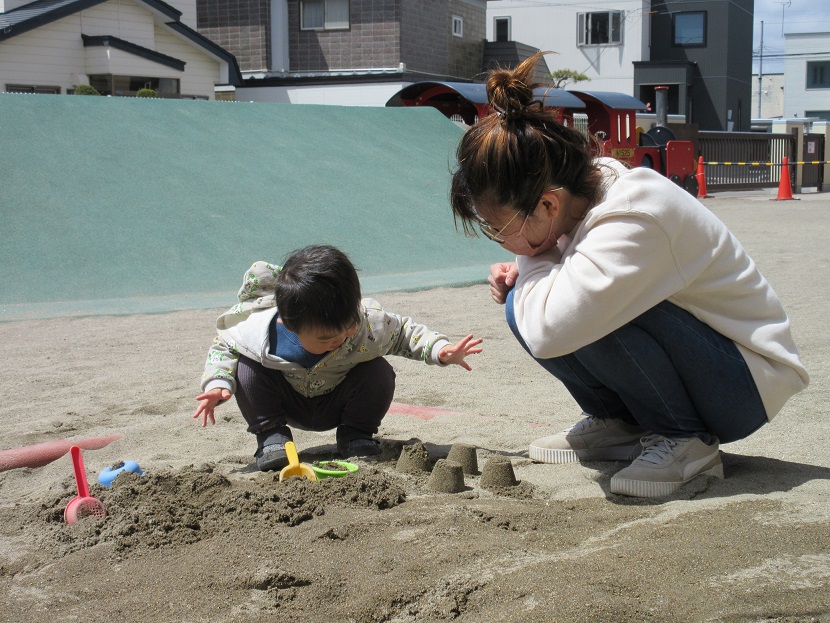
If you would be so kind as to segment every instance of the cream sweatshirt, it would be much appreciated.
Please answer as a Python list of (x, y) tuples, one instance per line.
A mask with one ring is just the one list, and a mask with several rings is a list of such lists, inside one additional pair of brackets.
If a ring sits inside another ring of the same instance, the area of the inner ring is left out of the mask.
[(561, 237), (556, 247), (535, 257), (518, 256), (519, 276), (515, 287), (514, 308), (518, 329), (536, 358), (550, 358), (569, 354), (609, 334), (664, 300), (679, 306), (736, 343), (753, 376), (770, 420), (777, 414), (789, 398), (807, 386), (809, 379), (791, 335), (789, 320), (777, 295), (725, 224), (686, 191), (653, 170), (642, 168), (628, 169), (615, 160), (603, 158), (596, 161), (603, 174), (604, 199), (592, 209), (569, 235)]

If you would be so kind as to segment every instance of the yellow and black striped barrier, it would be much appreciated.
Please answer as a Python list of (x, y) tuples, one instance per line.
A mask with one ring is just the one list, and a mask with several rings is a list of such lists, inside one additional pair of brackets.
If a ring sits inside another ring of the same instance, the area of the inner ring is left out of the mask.
[[(768, 162), (712, 162), (704, 161), (702, 164), (712, 166), (779, 166), (783, 166), (783, 162), (776, 163)], [(823, 165), (830, 164), (830, 161), (798, 161), (794, 162), (788, 162), (787, 165)]]

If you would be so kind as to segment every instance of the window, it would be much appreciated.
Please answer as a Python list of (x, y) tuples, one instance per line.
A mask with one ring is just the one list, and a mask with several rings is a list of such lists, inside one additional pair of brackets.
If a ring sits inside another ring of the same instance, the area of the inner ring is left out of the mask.
[(581, 13), (577, 15), (578, 23), (578, 33), (577, 42), (579, 46), (608, 45), (620, 44), (622, 39), (622, 12), (618, 11), (609, 11), (611, 12)]
[(61, 94), (61, 88), (53, 86), (29, 85), (24, 85), (6, 84), (6, 92), (11, 93), (26, 93), (49, 94)]
[(139, 89), (145, 88), (152, 89), (161, 97), (178, 97), (180, 93), (180, 83), (179, 79), (131, 76), (123, 76), (107, 74), (89, 75), (89, 84), (103, 95), (126, 96), (134, 96)]
[(680, 47), (706, 47), (706, 26), (707, 16), (706, 12), (682, 12), (673, 14), (673, 46)]
[(350, 28), (349, 13), (349, 0), (301, 0), (301, 30), (327, 30), (346, 29)]
[(511, 37), (510, 28), (511, 24), (510, 17), (496, 17), (494, 20), (494, 40), (497, 42), (505, 42), (510, 41)]
[(809, 62), (808, 60), (807, 65), (806, 88), (821, 89), (830, 88), (830, 61), (821, 61)]
[(454, 14), (452, 17), (452, 35), (456, 37), (463, 37), (463, 18)]

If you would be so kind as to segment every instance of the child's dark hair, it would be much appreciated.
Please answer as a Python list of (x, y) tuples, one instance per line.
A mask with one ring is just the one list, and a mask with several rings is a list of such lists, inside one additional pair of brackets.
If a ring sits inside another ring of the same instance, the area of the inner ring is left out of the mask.
[(284, 262), (276, 280), (275, 297), (280, 316), (285, 327), (296, 333), (307, 328), (328, 329), (341, 331), (360, 323), (361, 318), (360, 309), (361, 291), (356, 269), (344, 252), (334, 247), (326, 245), (312, 245), (291, 253)]
[(490, 72), (486, 84), (489, 105), (494, 113), (483, 118), (465, 133), (457, 150), (458, 167), (452, 176), (451, 203), (457, 226), (460, 221), (466, 234), (473, 235), (478, 218), (474, 203), (491, 208), (511, 207), (528, 215), (534, 211), (542, 194), (550, 187), (564, 187), (574, 195), (587, 198), (593, 205), (599, 193), (596, 175), (592, 175), (596, 145), (582, 133), (557, 122), (555, 111), (544, 108), (534, 91), (542, 85), (531, 82), (535, 67), (545, 53), (540, 52), (520, 63), (515, 69), (497, 69)]

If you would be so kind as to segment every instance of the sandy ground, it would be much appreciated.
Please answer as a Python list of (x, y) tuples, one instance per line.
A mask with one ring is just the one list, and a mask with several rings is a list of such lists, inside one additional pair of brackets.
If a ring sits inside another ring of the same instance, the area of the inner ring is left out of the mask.
[[(142, 316), (76, 318), (0, 323), (7, 364), (0, 385), (0, 447), (118, 434), (124, 437), (102, 449), (83, 452), (92, 494), (103, 501), (109, 514), (105, 520), (86, 519), (73, 527), (63, 524), (63, 510), (75, 491), (69, 455), (42, 467), (13, 469), (0, 474), (0, 621), (272, 622), (547, 621), (830, 621), (830, 427), (828, 423), (828, 258), (825, 233), (830, 231), (830, 198), (803, 194), (801, 201), (771, 202), (769, 194), (723, 196), (705, 202), (736, 232), (784, 301), (813, 383), (769, 424), (748, 440), (723, 446), (726, 480), (698, 478), (667, 500), (635, 500), (608, 493), (609, 479), (622, 463), (542, 465), (527, 460), (528, 442), (572, 424), (579, 411), (566, 392), (518, 347), (484, 285), (378, 296), (383, 304), (457, 337), (471, 331), (485, 339), (485, 352), (473, 361), (473, 373), (391, 358), (399, 379), (395, 403), (381, 430), (384, 453), (379, 461), (361, 461), (359, 473), (340, 479), (281, 482), (252, 468), (253, 442), (234, 403), (221, 408), (218, 426), (202, 429), (189, 417), (217, 309)], [(429, 473), (403, 473), (395, 468), (403, 445), (423, 442), (432, 461), (445, 457), (454, 443), (475, 444), (480, 469), (494, 456), (510, 457), (519, 486), (482, 489), (480, 475), (467, 475), (461, 493), (438, 493), (429, 487)], [(334, 435), (300, 432), (295, 436), (304, 461), (332, 457)], [(120, 475), (109, 490), (95, 483), (98, 472), (120, 460), (138, 460), (147, 476)]]

